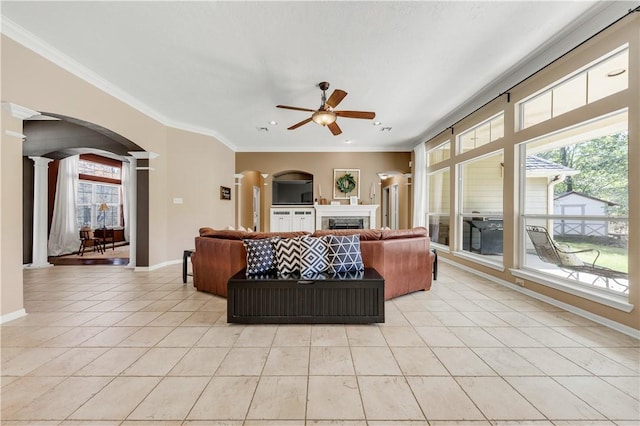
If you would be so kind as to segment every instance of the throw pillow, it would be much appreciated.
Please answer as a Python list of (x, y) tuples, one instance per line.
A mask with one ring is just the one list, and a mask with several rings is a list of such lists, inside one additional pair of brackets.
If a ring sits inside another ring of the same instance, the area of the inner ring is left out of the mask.
[(267, 239), (262, 239), (254, 240), (244, 239), (243, 241), (247, 254), (247, 262), (246, 273), (250, 275), (268, 272), (276, 269), (275, 252), (274, 253), (272, 238)]
[(329, 262), (329, 272), (335, 273), (364, 270), (361, 253), (359, 234), (347, 236), (335, 236), (331, 235), (327, 236), (327, 242)]
[(279, 238), (274, 243), (278, 273), (282, 275), (298, 272), (300, 271), (300, 258), (301, 254), (299, 238)]
[(301, 269), (300, 274), (304, 277), (309, 277), (326, 271), (328, 267), (328, 251), (324, 236), (318, 238), (314, 237), (304, 236), (300, 238), (300, 243), (301, 257), (300, 255)]

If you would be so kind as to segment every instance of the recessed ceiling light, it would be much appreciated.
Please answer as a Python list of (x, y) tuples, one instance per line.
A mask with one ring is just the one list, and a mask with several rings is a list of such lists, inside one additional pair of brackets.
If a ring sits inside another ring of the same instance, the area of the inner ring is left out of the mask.
[(372, 123), (374, 126), (378, 126), (381, 125), (381, 122), (377, 121), (375, 121)]
[(349, 139), (345, 139), (344, 142), (346, 144), (350, 144), (353, 142)]
[(276, 126), (278, 123), (276, 121), (272, 120), (267, 123), (273, 126)]
[(618, 76), (626, 72), (626, 69), (622, 68), (618, 69), (615, 69), (607, 73), (607, 77), (613, 77)]

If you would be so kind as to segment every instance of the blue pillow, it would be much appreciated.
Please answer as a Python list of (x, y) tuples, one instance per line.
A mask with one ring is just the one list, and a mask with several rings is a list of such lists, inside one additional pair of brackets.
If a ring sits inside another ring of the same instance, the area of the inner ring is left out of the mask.
[(360, 271), (364, 269), (360, 247), (360, 236), (357, 234), (345, 236), (338, 236), (330, 235), (326, 236), (327, 241), (329, 264), (329, 273), (338, 273), (354, 271)]
[(246, 273), (250, 275), (268, 272), (276, 269), (276, 265), (275, 252), (273, 246), (273, 242), (278, 238), (269, 238), (267, 239), (244, 239), (243, 243), (246, 249), (247, 255), (247, 262)]
[(310, 277), (326, 271), (329, 265), (328, 260), (328, 251), (326, 242), (324, 237), (318, 237), (302, 236), (300, 239), (300, 248), (301, 252), (300, 261), (300, 273), (302, 277)]

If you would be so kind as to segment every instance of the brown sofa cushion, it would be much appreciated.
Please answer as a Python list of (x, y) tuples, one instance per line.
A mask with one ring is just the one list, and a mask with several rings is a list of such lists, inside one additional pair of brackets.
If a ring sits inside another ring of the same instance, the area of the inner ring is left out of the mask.
[(288, 238), (293, 238), (311, 234), (309, 232), (301, 231), (294, 231), (292, 232), (253, 232), (245, 233), (243, 238), (248, 239), (262, 239), (275, 237)]
[(423, 227), (418, 227), (411, 229), (389, 230), (382, 230), (382, 234), (380, 239), (384, 240), (399, 239), (409, 238), (424, 237), (428, 237), (428, 230)]
[(381, 231), (374, 229), (344, 229), (342, 230), (316, 230), (313, 234), (314, 237), (319, 237), (328, 235), (341, 236), (348, 236), (356, 234), (360, 234), (360, 240), (362, 241), (381, 240)]
[(241, 240), (247, 237), (248, 233), (243, 231), (233, 230), (215, 230), (211, 228), (200, 228), (200, 236), (204, 237), (213, 238), (235, 240)]

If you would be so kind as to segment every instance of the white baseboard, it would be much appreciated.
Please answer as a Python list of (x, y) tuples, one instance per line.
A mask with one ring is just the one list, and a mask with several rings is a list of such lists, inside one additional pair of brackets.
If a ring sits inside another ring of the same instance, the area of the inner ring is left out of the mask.
[(168, 266), (176, 264), (182, 264), (183, 260), (182, 259), (178, 259), (176, 260), (172, 260), (153, 265), (144, 267), (140, 266), (136, 266), (134, 269), (135, 272), (147, 272), (152, 271)]
[(9, 322), (27, 315), (27, 314), (24, 308), (19, 310), (18, 310), (11, 313), (0, 316), (0, 324), (3, 324)]
[(476, 275), (536, 299), (542, 301), (570, 312), (597, 323), (605, 326), (629, 336), (640, 340), (640, 330), (633, 328), (574, 306), (557, 300), (547, 296), (525, 288), (520, 287), (507, 281), (503, 280), (461, 264), (441, 256), (438, 260)]

